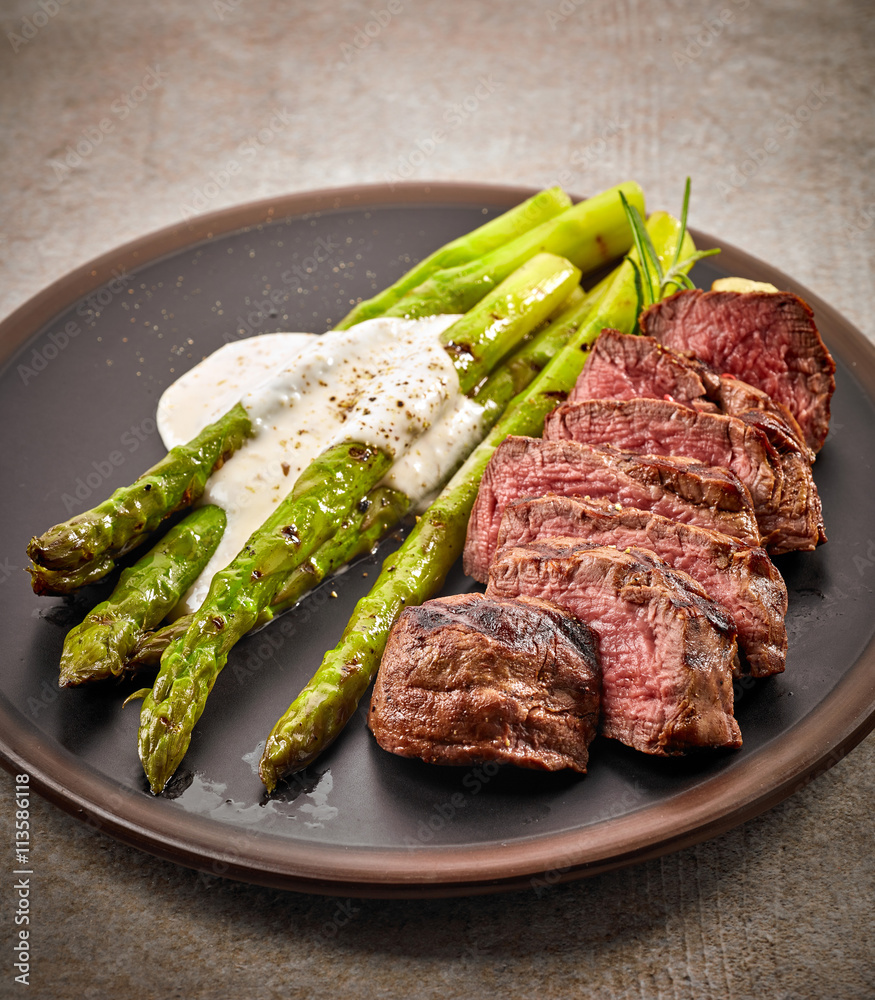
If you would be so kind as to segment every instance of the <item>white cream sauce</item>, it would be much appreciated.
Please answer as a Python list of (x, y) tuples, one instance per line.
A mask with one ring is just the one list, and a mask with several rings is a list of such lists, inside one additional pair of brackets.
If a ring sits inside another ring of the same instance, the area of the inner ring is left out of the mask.
[(280, 365), (290, 362), (318, 337), (314, 334), (300, 333), (271, 333), (227, 343), (182, 375), (165, 390), (159, 401), (156, 418), (159, 433), (167, 450), (190, 441), (205, 427), (230, 410), (243, 394), (261, 382)]
[(429, 499), (484, 434), (484, 410), (460, 393), (456, 371), (438, 336), (459, 317), (450, 315), (418, 320), (382, 318), (318, 336), (307, 334), (267, 334), (226, 345), (170, 385), (158, 403), (157, 423), (166, 447), (186, 442), (240, 400), (250, 415), (255, 432), (225, 465), (211, 476), (201, 503), (215, 503), (226, 511), (227, 527), (215, 555), (174, 612), (176, 616), (200, 607), (213, 575), (228, 564), (289, 491), (309, 463), (330, 446), (354, 440), (389, 452), (396, 460), (384, 483), (406, 494), (417, 509)]

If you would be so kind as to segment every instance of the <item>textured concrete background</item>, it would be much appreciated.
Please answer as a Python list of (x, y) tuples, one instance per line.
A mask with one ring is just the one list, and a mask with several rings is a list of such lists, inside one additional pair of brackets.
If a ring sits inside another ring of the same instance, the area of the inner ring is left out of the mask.
[[(651, 207), (677, 208), (685, 175), (693, 176), (692, 224), (781, 267), (820, 295), (874, 339), (873, 6), (866, 0), (760, 0), (429, 2), (286, 4), (245, 0), (112, 4), (103, 0), (0, 2), (0, 142), (5, 168), (0, 205), (1, 317), (73, 267), (136, 236), (198, 212), (301, 189), (397, 179), (452, 179), (542, 185), (559, 182), (575, 193), (594, 192), (629, 176), (643, 184)], [(39, 801), (32, 807), (39, 874), (34, 895), (34, 972), (29, 996), (42, 997), (432, 997), (785, 998), (866, 998), (874, 995), (872, 819), (875, 740), (870, 737), (853, 754), (776, 809), (717, 839), (661, 860), (547, 892), (429, 903), (338, 900), (269, 891), (198, 875), (122, 846)], [(11, 781), (1, 775), (4, 843), (11, 844)], [(16, 996), (9, 949), (3, 948), (0, 996)], [(10, 897), (4, 888), (0, 940), (11, 941)], [(249, 141), (262, 128), (270, 129), (270, 142)]]

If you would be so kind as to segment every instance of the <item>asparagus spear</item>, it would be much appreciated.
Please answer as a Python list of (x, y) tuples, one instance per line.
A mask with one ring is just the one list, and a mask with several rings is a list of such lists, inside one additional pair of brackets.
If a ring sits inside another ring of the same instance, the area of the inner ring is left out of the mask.
[(159, 542), (133, 566), (123, 571), (115, 588), (109, 598), (95, 607), (66, 637), (61, 658), (60, 686), (65, 687), (122, 674), (131, 655), (144, 631), (155, 627), (192, 584), (213, 553), (224, 531), (226, 520), (224, 511), (214, 506), (205, 506), (194, 511), (167, 532)]
[(171, 513), (189, 506), (202, 495), (208, 476), (239, 448), (251, 431), (250, 420), (244, 408), (238, 403), (228, 413), (206, 428), (189, 443), (175, 448), (131, 485), (117, 490), (100, 505), (50, 529), (40, 537), (31, 539), (27, 552), (35, 564), (31, 569), (33, 590), (39, 594), (64, 594), (104, 576), (114, 568), (114, 560), (146, 541), (149, 534)]
[[(400, 521), (409, 507), (409, 497), (385, 486), (374, 489), (349, 512), (334, 535), (286, 578), (270, 606), (262, 611), (255, 623), (255, 628), (265, 625), (275, 617), (294, 607), (305, 593), (343, 565), (370, 551), (389, 529)], [(141, 635), (124, 669), (132, 673), (144, 667), (158, 665), (162, 654), (171, 642), (184, 636), (194, 619), (194, 613), (181, 617), (158, 631)]]
[(561, 303), (579, 286), (581, 271), (566, 260), (549, 253), (540, 253), (523, 263), (497, 288), (440, 335), (441, 342), (450, 355), (458, 374), (461, 391), (467, 394), (493, 369), (500, 359), (511, 351)]
[(644, 199), (640, 188), (635, 182), (626, 182), (572, 207), (561, 214), (472, 262), (437, 272), (419, 286), (409, 291), (384, 313), (388, 316), (418, 317), (440, 313), (466, 312), (490, 290), (535, 253), (549, 252), (566, 258), (586, 273), (620, 256), (628, 250), (632, 241), (632, 232), (618, 195), (622, 193), (629, 203), (643, 211)]
[[(332, 447), (312, 463), (263, 526), (255, 532), (229, 566), (214, 576), (207, 596), (185, 635), (171, 644), (162, 657), (159, 674), (142, 707), (139, 738), (140, 757), (153, 792), (161, 791), (186, 752), (194, 725), (202, 712), (208, 695), (235, 642), (253, 627), (262, 611), (271, 604), (287, 576), (332, 535), (351, 504), (375, 486), (391, 468), (392, 457), (363, 443), (351, 442)], [(464, 316), (444, 333), (444, 343), (457, 347), (449, 353), (457, 367), (462, 389), (474, 387), (495, 362), (542, 322), (579, 282), (580, 271), (563, 259), (539, 254), (492, 292), (469, 316)]]
[(34, 592), (40, 595), (59, 595), (68, 594), (83, 587), (100, 581), (115, 568), (115, 560), (110, 555), (105, 554), (78, 568), (66, 570), (53, 570), (38, 566), (28, 567)]
[(480, 405), (496, 410), (496, 420), (516, 395), (528, 386), (531, 382), (577, 331), (586, 317), (603, 295), (609, 279), (605, 278), (588, 293), (570, 297), (568, 304), (549, 324), (535, 334), (532, 339), (519, 348), (512, 357), (491, 375), (473, 397)]
[(557, 215), (571, 206), (571, 200), (558, 186), (540, 192), (507, 212), (465, 235), (454, 240), (435, 251), (406, 273), (392, 285), (375, 296), (359, 303), (334, 328), (344, 330), (362, 321), (382, 315), (397, 302), (401, 296), (422, 283), (436, 271), (469, 263)]
[[(606, 290), (572, 339), (526, 390), (515, 399), (505, 415), (463, 465), (398, 550), (386, 559), (380, 576), (369, 594), (359, 601), (338, 645), (326, 654), (319, 669), (270, 732), (258, 771), (269, 792), (283, 776), (305, 768), (336, 738), (355, 711), (378, 668), (392, 626), (406, 606), (418, 605), (439, 591), (451, 566), (461, 554), (471, 511), (487, 461), (503, 439), (510, 434), (541, 435), (544, 417), (568, 394), (583, 366), (590, 346), (605, 325), (631, 331), (637, 319), (636, 269), (627, 259), (618, 270)], [(673, 254), (676, 268), (689, 270), (691, 259), (677, 263), (676, 247), (682, 242), (686, 253), (692, 252), (692, 242), (677, 220), (663, 213), (654, 213), (646, 225), (656, 253), (664, 259)]]

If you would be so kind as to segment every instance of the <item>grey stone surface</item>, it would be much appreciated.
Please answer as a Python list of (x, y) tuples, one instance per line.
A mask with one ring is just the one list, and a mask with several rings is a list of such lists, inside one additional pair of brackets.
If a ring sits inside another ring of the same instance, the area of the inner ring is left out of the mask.
[[(301, 189), (402, 179), (458, 179), (538, 186), (558, 182), (580, 195), (634, 176), (654, 207), (676, 208), (686, 174), (694, 178), (692, 224), (781, 267), (837, 308), (874, 340), (873, 8), (866, 0), (733, 0), (436, 2), (359, 3), (285, 4), (270, 0), (51, 3), (0, 4), (0, 147), (5, 167), (0, 203), (1, 317), (72, 268), (118, 244), (201, 211)], [(771, 811), (708, 843), (656, 861), (542, 893), (430, 902), (348, 901), (272, 891), (204, 877), (116, 843), (44, 802), (33, 803), (35, 880), (32, 997), (436, 997), (786, 998), (865, 998), (874, 995), (872, 836), (875, 741), (871, 736), (838, 765)], [(1, 775), (3, 843), (12, 843), (12, 782)], [(2, 940), (11, 941), (10, 875), (3, 874)], [(9, 949), (4, 949), (0, 996), (16, 996)]]

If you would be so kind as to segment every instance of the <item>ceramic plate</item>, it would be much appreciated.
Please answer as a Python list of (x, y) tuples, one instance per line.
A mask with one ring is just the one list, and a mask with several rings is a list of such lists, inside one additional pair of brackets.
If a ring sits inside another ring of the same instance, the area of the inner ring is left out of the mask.
[[(23, 571), (28, 537), (92, 505), (141, 473), (164, 453), (153, 422), (158, 396), (173, 379), (229, 339), (280, 330), (325, 330), (348, 311), (350, 302), (383, 287), (426, 253), (533, 193), (527, 190), (477, 185), (414, 184), (324, 191), (238, 207), (153, 234), (87, 265), (49, 288), (0, 325), (0, 350), (7, 363), (0, 378), (0, 425), (12, 432), (3, 451), (0, 609), (5, 651), (0, 687), (0, 752), (12, 773), (27, 772), (40, 792), (67, 810), (130, 844), (207, 873), (285, 888), (350, 895), (447, 895), (549, 884), (636, 862), (713, 836), (770, 807), (837, 761), (869, 731), (875, 719), (875, 651), (871, 591), (875, 573), (875, 443), (875, 349), (838, 314), (784, 274), (730, 247), (698, 266), (693, 276), (702, 287), (726, 273), (770, 281), (807, 299), (839, 367), (830, 436), (814, 467), (830, 541), (815, 552), (777, 558), (790, 592), (788, 667), (782, 676), (737, 687), (737, 711), (745, 741), (741, 752), (686, 760), (656, 760), (605, 740), (594, 743), (588, 776), (429, 766), (382, 752), (367, 731), (361, 710), (341, 737), (316, 764), (268, 800), (254, 770), (266, 735), (338, 637), (394, 540), (314, 592), (295, 610), (239, 644), (219, 679), (168, 795), (149, 795), (136, 754), (137, 707), (121, 704), (142, 679), (91, 689), (58, 690), (57, 668), (64, 635), (109, 588), (101, 586), (73, 599), (36, 598)], [(447, 593), (473, 589), (459, 568), (448, 579)], [(699, 246), (721, 245), (719, 240), (693, 232)]]

